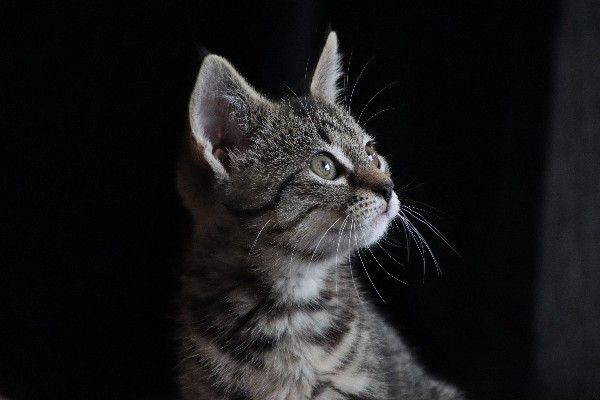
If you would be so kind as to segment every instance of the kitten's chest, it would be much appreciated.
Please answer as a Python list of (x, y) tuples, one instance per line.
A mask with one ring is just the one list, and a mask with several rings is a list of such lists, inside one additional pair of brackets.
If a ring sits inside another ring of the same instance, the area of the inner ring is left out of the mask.
[(370, 384), (371, 377), (367, 374), (363, 368), (356, 368), (362, 364), (359, 359), (364, 346), (364, 342), (361, 333), (361, 322), (358, 316), (353, 316), (331, 314), (324, 310), (315, 310), (311, 312), (299, 312), (288, 316), (286, 323), (286, 333), (289, 338), (266, 357), (266, 365), (270, 365), (273, 376), (278, 376), (284, 384), (272, 398), (302, 398), (310, 395), (322, 385), (331, 385), (344, 388), (347, 393), (359, 393)]
[(343, 365), (349, 353), (353, 352), (361, 331), (361, 322), (360, 313), (347, 304), (343, 304), (343, 299), (325, 290), (318, 299), (306, 304), (288, 306), (282, 311), (267, 312), (262, 321), (257, 321), (258, 329), (262, 330), (267, 335), (273, 335), (279, 338), (278, 343), (273, 349), (272, 361), (286, 360), (287, 365), (296, 365), (298, 369), (304, 371), (304, 375), (311, 376), (307, 371), (318, 374), (333, 373)]

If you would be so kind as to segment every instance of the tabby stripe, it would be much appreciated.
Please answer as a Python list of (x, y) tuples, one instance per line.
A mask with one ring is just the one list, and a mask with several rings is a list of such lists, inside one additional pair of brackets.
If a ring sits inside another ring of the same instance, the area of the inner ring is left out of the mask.
[(338, 373), (343, 371), (347, 369), (352, 363), (358, 355), (358, 349), (360, 342), (360, 336), (357, 336), (353, 342), (351, 346), (343, 357), (340, 361), (340, 365), (337, 369)]
[(324, 390), (330, 385), (319, 381), (316, 385), (312, 387), (311, 392), (309, 396), (309, 399), (313, 399), (317, 396), (318, 396), (325, 391)]
[(362, 397), (358, 395), (352, 394), (347, 393), (337, 388), (333, 387), (332, 388), (333, 390), (342, 395), (343, 395), (346, 400), (369, 400), (368, 398)]
[(264, 352), (272, 349), (276, 344), (278, 340), (274, 338), (264, 335), (253, 337), (249, 334), (247, 328), (251, 321), (257, 316), (261, 309), (266, 309), (270, 302), (268, 298), (270, 294), (270, 289), (261, 301), (256, 304), (249, 312), (233, 321), (230, 321), (233, 326), (229, 329), (224, 329), (225, 322), (220, 320), (219, 315), (212, 315), (216, 323), (212, 324), (203, 324), (197, 327), (204, 333), (223, 350), (230, 354), (236, 361), (250, 363), (260, 367), (260, 361), (258, 355), (263, 355)]
[(328, 347), (334, 351), (338, 348), (336, 345), (340, 345), (344, 337), (349, 333), (350, 329), (350, 321), (345, 320), (343, 321), (337, 321), (327, 328), (325, 332), (321, 334), (316, 334), (308, 339), (312, 343)]
[(225, 352), (234, 360), (239, 363), (247, 363), (259, 368), (264, 366), (264, 359), (265, 353), (273, 348), (278, 340), (266, 337), (256, 340), (252, 340), (242, 336), (226, 336), (222, 334), (222, 327), (214, 325), (204, 327), (203, 331), (209, 338), (220, 350)]
[(324, 383), (320, 382), (315, 386), (314, 386), (310, 395), (310, 399), (314, 399), (321, 394), (327, 389), (331, 390), (343, 396), (348, 400), (367, 400), (367, 398), (361, 397), (359, 395), (351, 394), (345, 392), (333, 386), (331, 382)]
[(307, 302), (299, 303), (291, 303), (289, 304), (277, 302), (273, 299), (267, 308), (268, 314), (271, 319), (279, 318), (285, 316), (290, 316), (294, 313), (301, 312), (310, 313), (320, 311), (326, 308), (326, 303), (331, 300), (331, 292), (328, 290), (323, 290), (318, 294)]
[(281, 199), (283, 192), (289, 184), (293, 181), (296, 176), (304, 170), (304, 168), (300, 168), (288, 176), (281, 184), (278, 188), (276, 193), (272, 200), (261, 206), (260, 207), (247, 209), (243, 208), (239, 208), (235, 206), (228, 204), (223, 204), (227, 209), (235, 215), (240, 217), (247, 216), (256, 216), (271, 210), (275, 208), (279, 203)]
[(328, 144), (331, 145), (332, 141), (331, 140), (326, 134), (324, 130), (322, 129), (317, 128), (317, 132), (320, 138)]
[(273, 226), (267, 229), (268, 231), (273, 232), (279, 233), (284, 232), (291, 229), (295, 227), (299, 224), (311, 213), (316, 209), (322, 206), (319, 204), (315, 204), (303, 212), (299, 214), (289, 223), (284, 226)]
[(256, 306), (251, 309), (247, 314), (240, 318), (238, 323), (235, 328), (231, 331), (231, 335), (238, 333), (240, 333), (244, 326), (248, 324), (252, 318), (256, 315), (261, 308), (265, 306), (268, 302), (269, 297), (272, 290), (272, 286), (266, 292), (264, 297), (258, 302)]

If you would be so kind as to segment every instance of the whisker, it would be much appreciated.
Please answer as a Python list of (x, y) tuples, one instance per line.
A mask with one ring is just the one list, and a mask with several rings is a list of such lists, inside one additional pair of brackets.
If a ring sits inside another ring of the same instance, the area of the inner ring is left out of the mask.
[(389, 226), (389, 231), (379, 240), (395, 247), (406, 248), (406, 241), (404, 242), (398, 239), (394, 238), (393, 234), (397, 231), (399, 234), (402, 230), (398, 226), (395, 221), (398, 217), (397, 213), (391, 220), (392, 224)]
[[(397, 189), (394, 189), (397, 194), (399, 193), (403, 193), (409, 191), (410, 191), (423, 185), (423, 183), (419, 184), (416, 184), (413, 180), (402, 187)], [(413, 185), (417, 185), (413, 187), (410, 186)]]
[(402, 207), (404, 208), (408, 208), (412, 210), (415, 210), (427, 213), (432, 215), (436, 217), (439, 217), (431, 211), (421, 207), (417, 207), (409, 205), (403, 204)]
[(422, 257), (424, 256), (423, 246), (417, 231), (415, 227), (405, 214), (401, 211), (399, 215), (399, 219), (401, 220), (403, 224), (406, 228), (410, 236), (415, 243)]
[(357, 78), (357, 79), (354, 84), (353, 88), (351, 92), (350, 98), (348, 106), (348, 112), (352, 111), (351, 110), (351, 107), (353, 95), (357, 85), (362, 75), (366, 68), (369, 64), (374, 58), (375, 57), (371, 57), (362, 69)]
[(423, 284), (425, 280), (426, 270), (426, 259), (422, 242), (416, 232), (414, 226), (402, 212), (400, 212), (399, 217), (405, 227), (415, 243), (423, 261)]
[(391, 238), (384, 238), (380, 239), (380, 242), (384, 243), (389, 246), (399, 248), (406, 249), (406, 245), (405, 244)]
[(402, 213), (406, 219), (406, 222), (411, 225), (410, 226), (419, 239), (420, 242), (423, 249), (427, 251), (431, 257), (436, 267), (436, 268), (438, 275), (442, 275), (442, 272), (436, 257), (435, 256), (433, 252), (428, 243), (422, 235), (404, 214)]
[[(379, 297), (384, 303), (384, 304), (388, 304), (377, 289), (368, 272), (365, 264), (362, 258), (360, 248), (357, 252), (362, 265), (365, 272), (368, 278), (368, 279), (372, 286), (375, 291)], [(355, 242), (358, 248), (358, 244), (356, 241), (356, 235), (355, 238)]]
[(402, 267), (406, 267), (405, 264), (402, 263), (397, 260), (388, 252), (387, 251), (383, 246), (379, 245), (378, 245), (381, 250), (391, 259), (395, 262)]
[[(409, 285), (407, 283), (393, 274), (388, 271), (379, 261), (372, 250), (370, 248), (368, 249), (371, 255), (379, 267), (389, 276), (395, 280), (405, 285)], [(393, 257), (391, 257), (393, 260), (397, 262)], [(401, 266), (403, 266), (402, 264), (398, 262)], [(379, 248), (382, 248), (381, 244)]]
[(377, 94), (373, 95), (363, 108), (360, 113), (357, 119), (357, 121), (360, 125), (360, 120), (362, 115), (372, 101), (381, 93), (388, 88), (400, 82), (401, 81), (395, 81), (387, 85), (376, 93)]
[[(387, 304), (385, 300), (377, 289), (367, 270), (366, 266), (362, 258), (361, 253), (360, 246), (359, 248), (358, 242), (355, 234), (355, 236), (354, 240), (357, 248), (357, 252), (362, 265), (365, 272), (367, 276), (369, 281), (377, 294), (384, 303), (385, 304)], [(358, 225), (359, 229), (360, 227), (363, 232), (363, 237), (364, 235), (364, 231), (363, 231), (362, 226)]]
[[(396, 280), (406, 285), (406, 282), (403, 281), (392, 274), (385, 268), (383, 266), (376, 257), (370, 247), (366, 249), (368, 249), (376, 263), (391, 277)], [(363, 234), (364, 237), (364, 231), (363, 227), (359, 225)], [(371, 280), (368, 274), (368, 272), (367, 275), (369, 278), (369, 280)], [(366, 269), (365, 268), (365, 272), (367, 272)], [(374, 287), (376, 291), (378, 290)], [(382, 297), (383, 302), (384, 301), (385, 304), (385, 302)], [(363, 266), (364, 268), (364, 264), (363, 262)], [(401, 263), (398, 264), (402, 265)], [(360, 251), (359, 254), (360, 256)], [(362, 258), (361, 261), (362, 263)]]
[[(441, 214), (441, 211), (423, 204), (420, 205), (423, 207), (418, 207), (406, 204), (401, 204), (401, 208), (420, 212), (425, 213), (434, 217), (438, 219), (442, 219), (442, 217), (437, 213), (440, 212)], [(431, 209), (423, 208), (425, 207), (429, 207)]]
[[(410, 244), (410, 240), (408, 231), (404, 223), (402, 223), (402, 230), (404, 233), (406, 245), (407, 255), (407, 259), (410, 263), (410, 248), (411, 250)], [(398, 226), (396, 222), (396, 219), (401, 219), (399, 215), (397, 215), (395, 219), (393, 221), (394, 226), (400, 231), (401, 230)]]
[(311, 268), (310, 267), (318, 249), (320, 245), (320, 244), (327, 234), (340, 219), (339, 217), (337, 220), (335, 220), (325, 232), (320, 239), (317, 244), (313, 252), (308, 265), (307, 268), (307, 270)]
[(429, 228), (430, 230), (458, 255), (460, 254), (443, 234), (439, 230), (439, 229), (434, 226), (428, 221), (418, 212), (413, 209), (405, 208), (403, 206), (403, 211), (405, 211)]
[(266, 221), (266, 222), (259, 231), (248, 253), (247, 257), (250, 257), (255, 247), (260, 236), (267, 225), (272, 219), (270, 219)]
[(352, 232), (354, 225), (354, 221), (352, 218), (350, 227), (348, 243), (349, 247), (349, 266), (351, 274), (351, 277), (357, 297), (358, 300), (361, 305), (363, 304), (357, 288), (355, 279), (353, 275), (352, 265), (351, 260), (351, 251), (352, 253), (351, 242)]
[(347, 215), (345, 219), (343, 221), (341, 225), (339, 235), (338, 242), (336, 250), (335, 274), (335, 287), (336, 297), (337, 307), (339, 308), (338, 284), (338, 268), (339, 264), (338, 259), (339, 250), (343, 233), (344, 230), (349, 217), (349, 215)]
[(284, 85), (296, 98), (300, 99), (300, 98), (292, 88), (288, 85), (284, 83)]
[[(347, 71), (345, 76), (344, 79), (344, 103), (348, 104), (348, 90), (349, 81), (350, 69), (353, 52), (353, 50), (351, 50), (347, 67)], [(350, 111), (350, 109), (349, 104), (346, 110)]]
[(345, 219), (343, 221), (340, 227), (339, 237), (336, 252), (336, 266), (339, 264), (338, 259), (338, 255), (341, 242), (341, 238), (347, 222), (349, 217), (351, 216), (347, 215)]
[(367, 119), (363, 124), (365, 127), (369, 122), (369, 121), (380, 114), (385, 112), (399, 109), (399, 107), (390, 107), (392, 108), (387, 108), (379, 111), (374, 114)]
[[(410, 202), (418, 205), (422, 207), (422, 211), (430, 213), (435, 216), (439, 218), (441, 218), (436, 213), (442, 214), (446, 214), (443, 211), (435, 207), (429, 205), (423, 202), (418, 201), (411, 199)], [(416, 186), (415, 189), (417, 188)], [(410, 206), (413, 207), (415, 206)]]

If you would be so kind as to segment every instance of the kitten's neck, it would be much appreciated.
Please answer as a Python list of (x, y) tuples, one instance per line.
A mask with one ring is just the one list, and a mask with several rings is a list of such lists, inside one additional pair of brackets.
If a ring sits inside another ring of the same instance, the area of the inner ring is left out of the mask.
[(258, 237), (257, 234), (240, 228), (240, 223), (221, 206), (219, 210), (207, 210), (202, 221), (196, 220), (192, 245), (192, 257), (187, 261), (190, 268), (202, 274), (207, 281), (213, 281), (215, 285), (222, 285), (225, 280), (232, 286), (243, 285), (261, 293), (268, 289), (276, 297), (285, 302), (300, 303), (308, 301), (319, 296), (332, 280), (336, 280), (336, 285), (341, 286), (344, 281), (343, 270), (337, 264), (344, 262), (345, 258), (338, 258), (334, 256), (324, 257), (295, 251), (279, 244), (270, 242), (265, 238)]

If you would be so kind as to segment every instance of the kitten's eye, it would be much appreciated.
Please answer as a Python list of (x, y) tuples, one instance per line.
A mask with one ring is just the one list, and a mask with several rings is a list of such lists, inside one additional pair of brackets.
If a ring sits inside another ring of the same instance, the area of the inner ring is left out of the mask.
[(337, 173), (335, 165), (332, 159), (325, 155), (320, 154), (322, 155), (318, 155), (311, 160), (310, 167), (312, 171), (320, 177), (327, 180), (332, 180), (337, 177)]
[(368, 142), (365, 147), (368, 159), (371, 162), (378, 168), (380, 167), (380, 162), (376, 152), (372, 143), (373, 142)]

